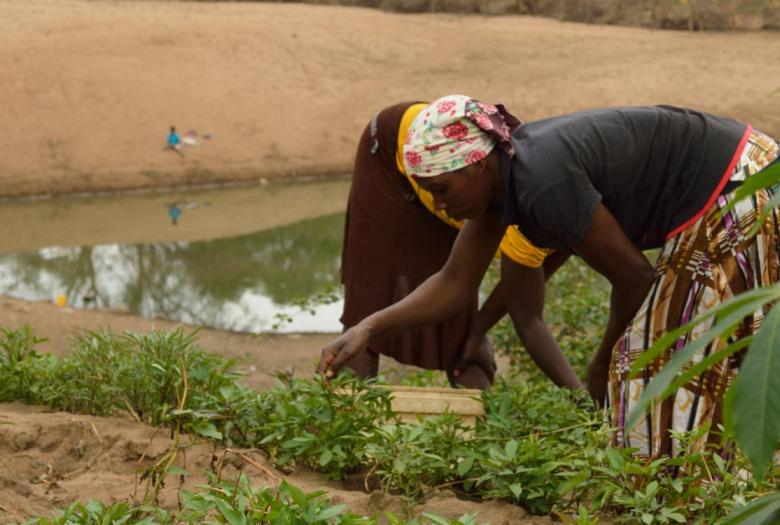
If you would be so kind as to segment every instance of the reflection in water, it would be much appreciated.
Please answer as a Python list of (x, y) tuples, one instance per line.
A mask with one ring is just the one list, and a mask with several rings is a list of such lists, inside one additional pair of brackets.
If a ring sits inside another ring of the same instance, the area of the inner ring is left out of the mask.
[(340, 250), (343, 231), (344, 213), (338, 213), (259, 233), (209, 241), (64, 248), (51, 247), (35, 252), (0, 255), (0, 294), (31, 300), (53, 299), (57, 294), (64, 293), (72, 307), (122, 309), (146, 317), (160, 317), (198, 325), (241, 331), (260, 332), (272, 329), (279, 314), (292, 316), (292, 321), (279, 327), (278, 331), (340, 331), (341, 301), (314, 307), (315, 315), (301, 312), (298, 303), (337, 288)]

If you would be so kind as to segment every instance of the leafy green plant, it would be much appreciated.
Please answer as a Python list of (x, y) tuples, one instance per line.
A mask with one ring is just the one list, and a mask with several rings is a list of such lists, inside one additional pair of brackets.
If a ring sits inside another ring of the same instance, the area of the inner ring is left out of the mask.
[(19, 400), (32, 403), (40, 402), (41, 394), (39, 390), (45, 383), (42, 379), (46, 377), (57, 361), (52, 355), (43, 355), (38, 353), (34, 347), (46, 341), (33, 335), (32, 328), (26, 324), (19, 329), (0, 328), (2, 335), (0, 342), (0, 389), (0, 401), (8, 401)]
[(343, 374), (326, 384), (318, 381), (305, 381), (288, 377), (280, 388), (257, 398), (255, 422), (251, 432), (259, 438), (257, 444), (269, 452), (278, 464), (289, 466), (299, 463), (327, 473), (330, 477), (339, 478), (363, 464), (366, 444), (365, 433), (394, 417), (390, 409), (389, 393), (385, 390), (369, 388), (371, 384)]
[[(14, 384), (4, 400), (17, 399), (96, 414), (126, 412), (141, 420), (171, 428), (175, 444), (148, 473), (153, 485), (144, 500), (152, 508), (158, 488), (168, 475), (176, 474), (175, 455), (193, 439), (263, 449), (280, 468), (304, 465), (338, 479), (358, 472), (379, 481), (383, 489), (401, 496), (409, 508), (435, 489), (446, 488), (471, 498), (490, 498), (510, 501), (537, 513), (567, 513), (584, 523), (603, 517), (625, 522), (676, 522), (680, 515), (688, 521), (709, 525), (719, 523), (731, 509), (752, 501), (780, 480), (778, 469), (768, 469), (763, 486), (757, 479), (738, 475), (748, 464), (739, 453), (725, 459), (714, 452), (690, 453), (649, 463), (626, 450), (608, 448), (609, 430), (587, 396), (557, 388), (540, 376), (522, 376), (522, 383), (501, 379), (483, 395), (485, 414), (473, 428), (466, 428), (453, 413), (408, 423), (398, 421), (390, 410), (388, 391), (345, 374), (327, 383), (279, 376), (278, 387), (260, 394), (241, 385), (229, 361), (202, 353), (195, 343), (195, 336), (176, 332), (136, 334), (87, 333), (74, 342), (73, 352), (61, 359), (39, 355), (34, 348), (37, 340), (28, 328), (4, 331), (0, 342), (0, 385)], [(97, 507), (75, 507), (70, 514), (97, 512)], [(134, 507), (131, 521), (146, 519)], [(696, 436), (677, 436), (681, 443)], [(773, 508), (771, 499), (760, 511)]]
[[(242, 475), (234, 481), (221, 480), (215, 477), (198, 492), (181, 491), (181, 511), (174, 513), (149, 505), (133, 506), (124, 501), (107, 506), (95, 500), (85, 503), (75, 502), (56, 516), (49, 518), (42, 517), (27, 521), (24, 525), (119, 525), (123, 524), (146, 525), (181, 525), (212, 524), (245, 525), (251, 524), (290, 525), (378, 525), (378, 518), (351, 514), (344, 504), (333, 505), (323, 492), (306, 493), (284, 480), (276, 488), (267, 487), (259, 489), (252, 486), (248, 478)], [(476, 516), (464, 516), (455, 520), (450, 520), (437, 514), (426, 513), (419, 519), (403, 520), (392, 514), (385, 516), (392, 525), (477, 525)]]
[(427, 418), (415, 424), (392, 423), (376, 428), (366, 446), (366, 458), (372, 466), (371, 471), (380, 480), (383, 490), (400, 495), (408, 509), (424, 498), (426, 487), (437, 487), (461, 478), (464, 474), (462, 466), (469, 449), (462, 443), (468, 430), (455, 414), (445, 414), (440, 416)]
[(163, 509), (146, 506), (132, 506), (126, 502), (120, 502), (107, 506), (96, 500), (91, 500), (86, 503), (75, 502), (68, 506), (65, 510), (50, 518), (44, 517), (37, 518), (26, 521), (24, 525), (101, 525), (105, 524), (118, 525), (126, 524), (143, 525), (167, 525), (175, 523), (169, 513)]

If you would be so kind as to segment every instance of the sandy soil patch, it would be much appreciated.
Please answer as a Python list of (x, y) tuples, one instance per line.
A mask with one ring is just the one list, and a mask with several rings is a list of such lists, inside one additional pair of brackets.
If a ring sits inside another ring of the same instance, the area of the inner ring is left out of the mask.
[[(122, 418), (101, 418), (50, 411), (14, 403), (0, 405), (0, 519), (2, 523), (19, 522), (31, 517), (50, 514), (54, 509), (63, 507), (75, 499), (95, 498), (107, 503), (125, 500), (139, 501), (144, 495), (145, 483), (140, 478), (140, 473), (161, 459), (171, 447), (172, 441), (166, 432)], [(377, 492), (366, 493), (359, 490), (359, 479), (346, 482), (327, 480), (324, 476), (300, 469), (288, 478), (292, 483), (308, 492), (325, 489), (334, 503), (346, 503), (355, 514), (370, 515), (375, 512), (391, 511), (400, 515), (404, 511), (398, 498)], [(521, 508), (502, 502), (477, 503), (459, 500), (450, 493), (442, 492), (416, 508), (416, 512), (433, 511), (452, 518), (468, 513), (478, 512), (481, 519), (495, 525), (540, 525), (552, 523), (549, 519), (528, 517)], [(177, 457), (176, 464), (191, 474), (182, 486), (191, 491), (206, 480), (205, 472), (216, 468), (223, 451), (208, 444), (195, 445)], [(256, 486), (269, 485), (268, 477), (252, 466), (248, 466), (234, 455), (228, 455), (222, 471), (226, 479), (234, 478), (239, 471), (246, 472)], [(171, 478), (160, 494), (160, 505), (170, 509), (176, 508), (179, 483)], [(254, 460), (270, 468), (264, 457), (256, 451), (243, 451)], [(282, 473), (273, 472), (280, 480)]]
[[(763, 130), (780, 136), (780, 39), (776, 33), (692, 33), (584, 25), (523, 16), (490, 17), (440, 14), (405, 15), (360, 8), (270, 3), (49, 0), (0, 0), (0, 70), (11, 73), (0, 79), (0, 127), (7, 132), (0, 146), (0, 196), (163, 186), (212, 181), (252, 180), (262, 175), (344, 172), (350, 167), (359, 133), (376, 110), (400, 100), (433, 98), (451, 92), (464, 92), (489, 101), (502, 101), (526, 120), (598, 106), (663, 103), (690, 106), (746, 120)], [(161, 148), (170, 124), (198, 131), (201, 143), (182, 158)]]

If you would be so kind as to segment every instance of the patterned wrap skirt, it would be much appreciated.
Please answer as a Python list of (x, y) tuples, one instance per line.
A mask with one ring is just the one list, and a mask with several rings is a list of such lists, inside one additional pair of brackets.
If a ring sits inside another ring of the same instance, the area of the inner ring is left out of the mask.
[[(753, 130), (724, 191), (696, 222), (675, 236), (667, 239), (657, 259), (655, 282), (635, 317), (613, 349), (609, 375), (608, 401), (614, 433), (613, 442), (616, 446), (635, 447), (638, 455), (652, 457), (678, 454), (680, 445), (670, 431), (690, 431), (709, 425), (710, 430), (689, 446), (699, 451), (708, 443), (720, 443), (717, 428), (721, 424), (724, 393), (737, 374), (743, 354), (739, 352), (716, 364), (680, 388), (667, 399), (653, 404), (647, 415), (632, 428), (626, 428), (628, 417), (647, 384), (671, 358), (672, 354), (712, 327), (714, 320), (705, 321), (665, 352), (633, 379), (629, 377), (633, 362), (662, 336), (737, 295), (748, 290), (777, 283), (780, 264), (780, 209), (774, 210), (760, 226), (756, 236), (750, 235), (765, 205), (780, 188), (772, 187), (741, 201), (730, 211), (722, 212), (735, 197), (731, 188), (778, 160), (778, 144), (774, 139)], [(743, 323), (729, 340), (735, 340), (756, 333), (768, 311), (761, 309)], [(692, 360), (696, 362), (728, 345), (729, 341), (716, 339)]]

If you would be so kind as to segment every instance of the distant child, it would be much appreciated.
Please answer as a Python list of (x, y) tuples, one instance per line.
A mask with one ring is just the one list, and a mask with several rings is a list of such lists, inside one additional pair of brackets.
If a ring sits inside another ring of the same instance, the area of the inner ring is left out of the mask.
[(168, 209), (168, 213), (173, 225), (177, 225), (179, 218), (181, 215), (181, 209), (178, 203), (176, 202), (169, 205)]
[(167, 138), (167, 144), (168, 148), (175, 151), (181, 155), (182, 151), (181, 152), (182, 146), (181, 139), (174, 126), (170, 126), (170, 131)]

